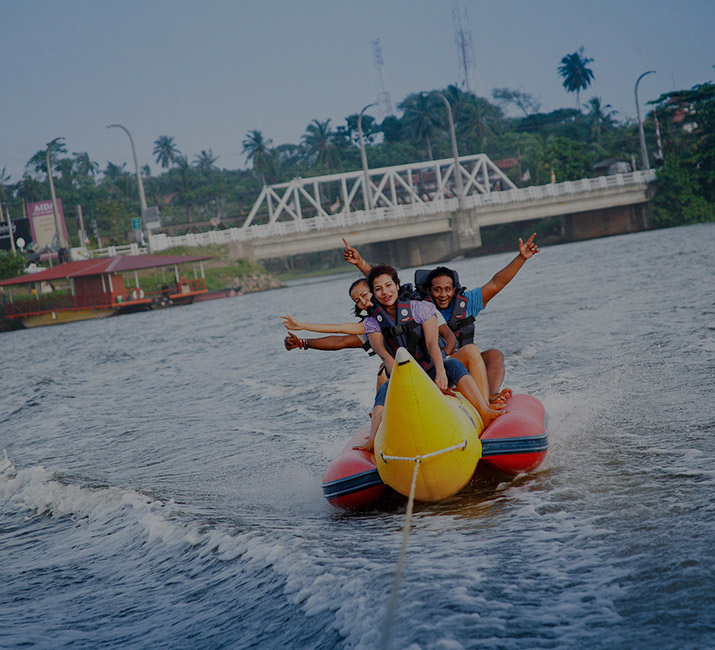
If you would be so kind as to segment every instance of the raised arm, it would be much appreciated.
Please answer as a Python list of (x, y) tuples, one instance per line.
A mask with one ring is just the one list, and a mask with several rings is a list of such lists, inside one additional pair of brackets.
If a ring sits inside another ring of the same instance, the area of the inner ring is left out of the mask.
[(357, 322), (340, 324), (314, 323), (305, 323), (298, 321), (288, 314), (287, 316), (280, 316), (286, 329), (297, 331), (305, 330), (319, 333), (336, 334), (346, 334), (359, 335), (364, 334), (364, 327), (361, 322)]
[(484, 306), (506, 286), (514, 277), (527, 260), (535, 254), (539, 252), (538, 246), (533, 241), (537, 233), (533, 233), (529, 239), (525, 242), (519, 237), (519, 254), (505, 267), (499, 271), (481, 288), (482, 300)]
[(349, 245), (344, 237), (342, 240), (345, 246), (344, 253), (344, 257), (345, 261), (354, 265), (366, 276), (367, 276), (372, 266), (364, 260), (360, 255), (357, 249)]

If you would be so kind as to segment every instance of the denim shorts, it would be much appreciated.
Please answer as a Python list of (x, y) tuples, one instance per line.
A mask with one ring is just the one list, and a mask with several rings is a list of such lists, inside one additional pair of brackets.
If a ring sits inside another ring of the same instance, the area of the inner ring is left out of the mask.
[[(463, 363), (455, 359), (444, 359), (445, 371), (450, 384), (456, 386), (461, 379), (469, 373)], [(384, 406), (387, 387), (389, 383), (389, 379), (379, 389), (375, 397), (374, 406), (380, 405)], [(434, 380), (436, 372), (433, 367), (427, 374)]]

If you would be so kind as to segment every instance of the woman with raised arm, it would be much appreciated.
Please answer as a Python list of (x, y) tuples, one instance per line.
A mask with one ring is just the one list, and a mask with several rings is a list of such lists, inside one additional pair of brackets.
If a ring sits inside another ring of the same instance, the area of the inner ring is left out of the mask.
[[(368, 284), (373, 296), (374, 306), (370, 316), (363, 321), (364, 328), (373, 349), (383, 361), (389, 377), (393, 369), (395, 353), (399, 347), (405, 347), (443, 392), (448, 388), (448, 380), (455, 384), (460, 392), (478, 411), (485, 426), (501, 414), (502, 403), (490, 408), (465, 366), (456, 359), (444, 359), (438, 340), (438, 332), (435, 306), (429, 302), (409, 300), (404, 302), (399, 295), (399, 278), (395, 269), (387, 265), (372, 266), (368, 276)], [(355, 448), (371, 451), (374, 447), (374, 438), (382, 419), (387, 386), (387, 382), (380, 387), (376, 396), (372, 417), (370, 438), (365, 444)]]

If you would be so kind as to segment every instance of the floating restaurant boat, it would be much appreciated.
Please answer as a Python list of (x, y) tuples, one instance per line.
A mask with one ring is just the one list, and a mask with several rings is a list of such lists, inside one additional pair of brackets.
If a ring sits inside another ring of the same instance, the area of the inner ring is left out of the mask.
[[(207, 293), (203, 264), (211, 256), (126, 255), (122, 256), (69, 262), (33, 273), (0, 282), (3, 299), (3, 309), (5, 318), (27, 327), (32, 327), (77, 321), (145, 310), (160, 306), (190, 304), (196, 297)], [(174, 283), (164, 285), (160, 291), (146, 292), (140, 287), (138, 272), (147, 268), (174, 267)], [(42, 287), (65, 280), (69, 286), (69, 292), (60, 296), (48, 295), (42, 291)], [(28, 299), (13, 300), (12, 286), (33, 285), (33, 297)], [(180, 274), (179, 266), (194, 264), (194, 278)], [(126, 286), (124, 275), (134, 273), (133, 285)], [(195, 268), (199, 264), (200, 274)]]
[(397, 352), (387, 394), (383, 418), (376, 436), (374, 453), (352, 449), (369, 439), (369, 424), (359, 430), (326, 469), (322, 485), (324, 496), (334, 506), (345, 509), (362, 509), (379, 506), (392, 500), (395, 492), (408, 497), (414, 485), (414, 498), (419, 501), (438, 501), (456, 494), (472, 481), (481, 477), (506, 480), (535, 469), (543, 462), (548, 448), (544, 408), (535, 397), (518, 393), (507, 400), (506, 412), (485, 428), (477, 410), (457, 391), (452, 395), (444, 395), (405, 349), (401, 348)]

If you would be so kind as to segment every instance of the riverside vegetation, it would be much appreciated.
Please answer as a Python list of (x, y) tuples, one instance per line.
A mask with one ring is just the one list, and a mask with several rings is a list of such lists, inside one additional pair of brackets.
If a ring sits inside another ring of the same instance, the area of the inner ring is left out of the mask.
[[(552, 173), (558, 182), (593, 176), (593, 164), (606, 159), (641, 160), (637, 120), (619, 120), (611, 105), (596, 95), (581, 104), (580, 93), (590, 87), (595, 77), (582, 50), (565, 56), (557, 70), (567, 91), (577, 94), (577, 106), (541, 113), (538, 98), (524, 91), (505, 88), (494, 89), (490, 100), (452, 85), (440, 90), (452, 107), (459, 151), (465, 153), (484, 152), (494, 160), (512, 159), (514, 164), (506, 173), (519, 186), (548, 183)], [(154, 175), (147, 164), (141, 170), (148, 203), (160, 207), (163, 225), (175, 231), (241, 225), (264, 184), (361, 168), (356, 114), (351, 114), (334, 127), (331, 119), (310, 121), (299, 143), (274, 145), (260, 130), (248, 130), (241, 144), (252, 169), (220, 169), (211, 149), (202, 150), (192, 160), (178, 148), (174, 137), (161, 135), (154, 142), (153, 153), (160, 171)], [(684, 90), (668, 93), (653, 101), (644, 123), (647, 145), (658, 174), (658, 190), (653, 203), (652, 226), (663, 227), (715, 220), (715, 85), (709, 82)], [(98, 231), (104, 244), (126, 244), (132, 218), (140, 212), (135, 177), (123, 164), (108, 163), (102, 173), (88, 152), (69, 152), (62, 138), (52, 147), (50, 159), (56, 190), (68, 214), (74, 205), (81, 205), (90, 236)], [(433, 91), (411, 93), (396, 105), (401, 116), (389, 116), (380, 122), (365, 114), (362, 120), (368, 163), (373, 168), (452, 156), (444, 106)], [(0, 173), (0, 199), (14, 219), (24, 215), (24, 203), (46, 199), (49, 195), (45, 149), (30, 157), (23, 178), (12, 184), (4, 169)], [(73, 246), (79, 242), (76, 219), (66, 219)], [(535, 228), (541, 237), (548, 236), (549, 220)], [(0, 263), (0, 271), (11, 274), (12, 261)], [(656, 117), (663, 147), (657, 147)]]

